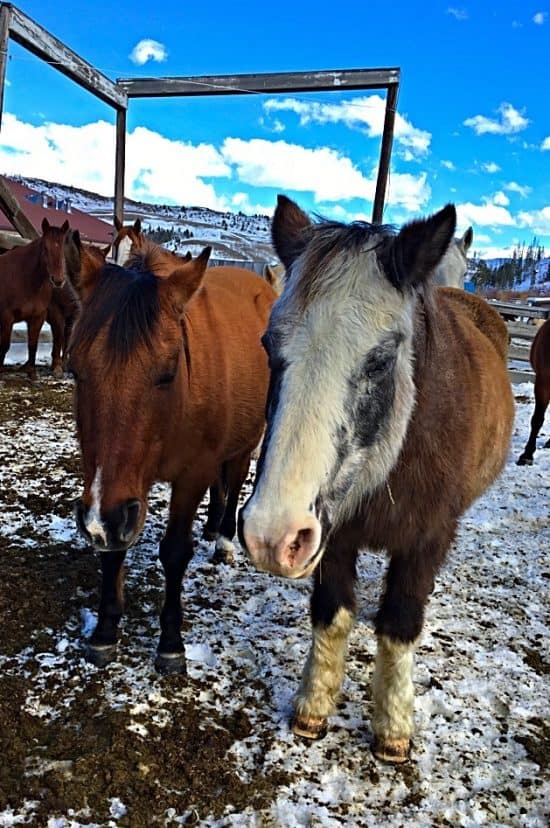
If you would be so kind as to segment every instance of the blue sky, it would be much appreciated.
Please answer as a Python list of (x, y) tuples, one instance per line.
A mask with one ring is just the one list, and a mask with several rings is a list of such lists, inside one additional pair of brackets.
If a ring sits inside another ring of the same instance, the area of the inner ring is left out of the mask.
[[(488, 3), (401, 2), (277, 2), (112, 3), (84, 0), (21, 0), (21, 9), (111, 78), (384, 67), (401, 67), (401, 80), (389, 192), (384, 219), (398, 224), (433, 211), (450, 201), (457, 205), (460, 231), (474, 225), (474, 248), (487, 256), (504, 254), (514, 243), (538, 237), (550, 253), (550, 109), (547, 89), (550, 78), (550, 0)], [(129, 104), (126, 195), (154, 202), (271, 213), (279, 191), (295, 199), (306, 209), (344, 220), (370, 218), (383, 119), (383, 93), (316, 93), (285, 96), (245, 95), (216, 98), (135, 100)], [(112, 196), (114, 169), (114, 114), (111, 109), (18, 46), (10, 43), (0, 149), (0, 171), (47, 178)]]

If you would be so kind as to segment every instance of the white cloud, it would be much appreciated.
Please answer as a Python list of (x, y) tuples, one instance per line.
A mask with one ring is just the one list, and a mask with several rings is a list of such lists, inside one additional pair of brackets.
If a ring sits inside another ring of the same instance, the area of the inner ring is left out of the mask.
[(440, 164), (449, 170), (454, 171), (456, 168), (453, 162), (449, 160), (442, 160)]
[(493, 161), (482, 164), (481, 167), (485, 172), (492, 174), (497, 172), (501, 169), (499, 165), (495, 162), (494, 163)]
[(476, 205), (468, 202), (456, 205), (458, 220), (458, 224), (462, 226), (467, 226), (471, 224), (475, 226), (515, 226), (515, 221), (509, 212), (505, 207), (490, 203), (480, 205)]
[(512, 104), (503, 102), (498, 109), (500, 116), (498, 120), (492, 119), (482, 115), (477, 115), (467, 119), (463, 123), (467, 126), (473, 128), (477, 135), (487, 133), (501, 135), (506, 135), (516, 133), (526, 128), (530, 121), (518, 110)]
[(490, 203), (500, 206), (507, 206), (510, 204), (510, 200), (506, 194), (501, 191), (497, 191), (490, 199)]
[(518, 193), (522, 198), (526, 198), (532, 191), (531, 187), (527, 185), (521, 185), (514, 181), (504, 184), (504, 189), (509, 190), (507, 191)]
[(165, 46), (161, 43), (155, 40), (149, 39), (142, 39), (135, 46), (129, 56), (133, 63), (141, 66), (149, 61), (158, 62), (162, 62), (166, 61), (168, 54)]
[(449, 7), (446, 13), (452, 16), (457, 20), (462, 21), (469, 19), (469, 14), (467, 10), (463, 8)]
[(541, 209), (537, 210), (520, 212), (518, 215), (518, 221), (521, 226), (528, 228), (538, 235), (550, 235), (550, 206), (546, 206)]
[[(356, 198), (372, 202), (375, 189), (375, 175), (368, 178), (345, 156), (328, 147), (308, 148), (282, 141), (272, 142), (261, 139), (244, 140), (237, 138), (228, 138), (224, 141), (222, 152), (224, 159), (236, 168), (236, 175), (241, 182), (255, 186), (276, 187), (286, 190), (311, 192), (316, 202), (331, 202)], [(417, 210), (429, 200), (430, 192), (425, 173), (418, 176), (394, 173), (390, 177), (387, 204), (400, 205), (411, 211)]]
[(550, 135), (543, 140), (541, 147), (541, 150), (546, 151), (546, 150), (550, 150)]
[(546, 21), (548, 14), (547, 12), (537, 12), (533, 17), (533, 22), (537, 25), (543, 25)]
[[(293, 98), (280, 98), (268, 99), (264, 104), (264, 108), (267, 113), (290, 111), (298, 115), (302, 126), (312, 123), (325, 124), (344, 123), (348, 128), (361, 130), (371, 137), (380, 137), (383, 132), (386, 102), (380, 95), (370, 95), (332, 104), (328, 103), (309, 102)], [(415, 127), (403, 116), (396, 112), (394, 128), (394, 140), (406, 155), (406, 160), (425, 155), (430, 150), (431, 134)]]

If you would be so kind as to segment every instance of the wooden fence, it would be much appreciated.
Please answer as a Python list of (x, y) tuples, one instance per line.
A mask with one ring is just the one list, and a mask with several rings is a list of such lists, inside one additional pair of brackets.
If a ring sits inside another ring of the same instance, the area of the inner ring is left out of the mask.
[(529, 354), (532, 341), (540, 325), (550, 317), (550, 297), (547, 305), (540, 303), (535, 305), (531, 304), (489, 300), (489, 302), (501, 315), (506, 320), (511, 339), (509, 353), (509, 372), (512, 383), (534, 382), (534, 375), (529, 362)]

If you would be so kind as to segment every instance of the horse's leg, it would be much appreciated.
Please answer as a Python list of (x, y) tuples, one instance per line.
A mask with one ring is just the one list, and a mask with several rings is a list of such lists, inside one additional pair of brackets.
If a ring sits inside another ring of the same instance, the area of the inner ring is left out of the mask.
[(413, 721), (414, 689), (412, 679), (413, 656), (415, 644), (420, 635), (423, 624), (425, 604), (434, 584), (434, 577), (443, 561), (449, 544), (445, 542), (428, 546), (422, 549), (393, 555), (388, 566), (385, 591), (376, 617), (376, 630), (378, 642), (373, 687), (373, 729), (375, 738), (374, 753), (377, 758), (390, 762), (404, 762), (409, 758)]
[(52, 333), (52, 372), (55, 377), (59, 379), (63, 377), (63, 372), (61, 354), (64, 336), (64, 322), (62, 313), (59, 308), (51, 305), (48, 310), (47, 320), (50, 325)]
[(118, 633), (118, 625), (123, 612), (124, 600), (123, 594), (124, 584), (124, 567), (125, 551), (110, 551), (101, 553), (102, 581), (101, 594), (97, 625), (92, 635), (87, 648), (86, 659), (97, 666), (104, 666), (114, 657)]
[[(535, 381), (534, 391), (535, 395), (535, 407), (530, 426), (530, 435), (523, 452), (520, 456), (517, 462), (518, 465), (532, 465), (534, 455), (536, 448), (536, 440), (539, 432), (544, 422), (545, 414), (550, 398), (550, 384), (545, 384), (537, 378)], [(545, 447), (550, 447), (550, 440), (549, 440)]]
[(250, 451), (243, 454), (226, 463), (227, 500), (223, 517), (220, 526), (213, 559), (216, 562), (232, 563), (234, 559), (234, 550), (233, 540), (236, 530), (236, 516), (241, 488), (247, 476), (250, 463)]
[(170, 515), (166, 533), (160, 544), (159, 557), (165, 571), (165, 598), (160, 617), (161, 632), (155, 664), (157, 671), (165, 674), (185, 672), (185, 654), (181, 631), (182, 618), (181, 593), (183, 575), (194, 552), (192, 532), (192, 522), (198, 507), (215, 473), (211, 473), (202, 480), (191, 481), (183, 479), (173, 484), (170, 508)]
[(37, 377), (36, 364), (36, 353), (40, 331), (45, 320), (45, 313), (44, 315), (32, 317), (27, 320), (28, 340), (28, 359), (24, 367), (30, 379), (35, 380)]
[(313, 642), (303, 671), (300, 689), (295, 700), (295, 714), (291, 729), (298, 735), (310, 739), (320, 739), (326, 734), (328, 717), (334, 710), (344, 677), (348, 637), (353, 625), (355, 609), (356, 549), (331, 543), (315, 572), (313, 592), (311, 602), (311, 616), (313, 632)]
[(216, 540), (218, 537), (220, 525), (225, 511), (227, 499), (227, 492), (226, 469), (225, 464), (223, 464), (218, 475), (216, 482), (209, 487), (209, 500), (207, 514), (207, 519), (203, 529), (202, 535), (205, 540)]
[(4, 359), (10, 348), (12, 328), (14, 321), (13, 316), (7, 312), (3, 312), (0, 316), (0, 370), (2, 370), (4, 365)]

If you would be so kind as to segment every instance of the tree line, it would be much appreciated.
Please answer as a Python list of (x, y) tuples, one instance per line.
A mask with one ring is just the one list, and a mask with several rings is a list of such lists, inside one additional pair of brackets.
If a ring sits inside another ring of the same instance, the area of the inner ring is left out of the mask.
[(544, 257), (545, 253), (544, 246), (540, 244), (538, 239), (535, 235), (528, 246), (523, 242), (514, 247), (511, 258), (497, 265), (491, 267), (484, 259), (479, 258), (479, 253), (473, 252), (473, 267), (471, 264), (469, 277), (474, 283), (476, 289), (489, 286), (497, 288), (510, 289), (528, 280), (531, 288), (536, 282), (537, 266)]

